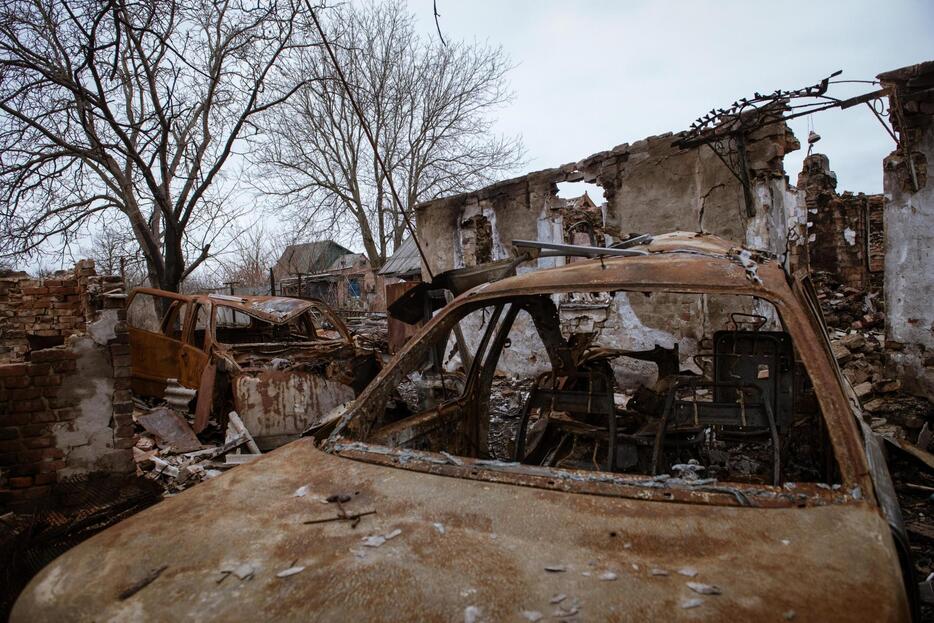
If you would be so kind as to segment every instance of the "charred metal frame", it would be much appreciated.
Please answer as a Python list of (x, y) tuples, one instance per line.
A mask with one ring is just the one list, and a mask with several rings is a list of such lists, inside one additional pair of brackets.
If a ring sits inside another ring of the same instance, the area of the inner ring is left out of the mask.
[[(376, 423), (369, 409), (385, 403), (398, 380), (393, 376), (422, 358), (427, 344), (450, 330), (466, 314), (482, 306), (513, 302), (529, 294), (552, 294), (576, 291), (581, 288), (633, 292), (676, 292), (690, 294), (718, 293), (754, 296), (770, 302), (779, 314), (787, 330), (793, 337), (801, 359), (812, 381), (845, 489), (853, 500), (865, 499), (873, 487), (856, 423), (855, 411), (843, 389), (843, 381), (830, 356), (829, 339), (819, 319), (811, 316), (803, 285), (788, 276), (775, 260), (759, 255), (756, 281), (735, 258), (737, 250), (721, 239), (703, 234), (673, 234), (657, 237), (647, 245), (648, 255), (624, 258), (605, 258), (577, 263), (561, 268), (530, 273), (481, 286), (458, 298), (442, 313), (435, 316), (403, 349), (395, 361), (383, 371), (347, 412), (315, 433), (318, 438), (331, 434), (324, 448), (334, 450), (356, 439), (366, 439)], [(377, 445), (361, 444), (354, 447), (363, 454), (390, 451)], [(666, 499), (643, 491), (639, 497)], [(730, 487), (742, 490), (749, 485), (731, 483)], [(418, 461), (405, 462), (408, 468)]]

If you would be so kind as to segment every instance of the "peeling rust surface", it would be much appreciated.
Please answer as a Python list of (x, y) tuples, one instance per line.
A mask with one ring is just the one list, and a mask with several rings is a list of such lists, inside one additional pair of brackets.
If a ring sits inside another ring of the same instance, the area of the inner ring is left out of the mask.
[[(318, 451), (310, 439), (302, 439), (141, 513), (92, 538), (51, 563), (32, 582), (15, 606), (11, 621), (56, 620), (278, 620), (461, 621), (468, 607), (476, 607), (488, 621), (521, 620), (520, 610), (553, 611), (552, 597), (562, 593), (579, 601), (580, 620), (781, 620), (782, 613), (794, 610), (797, 620), (844, 621), (858, 612), (865, 621), (905, 621), (908, 615), (888, 528), (873, 506), (865, 501), (801, 508), (737, 508), (592, 495), (440, 476), (356, 461)], [(335, 516), (335, 506), (321, 501), (334, 494), (349, 496), (346, 513), (373, 511), (353, 529), (349, 521), (304, 522)], [(168, 568), (144, 590), (123, 601), (118, 598), (126, 580), (164, 565)], [(695, 596), (687, 580), (718, 586), (723, 594), (705, 597), (701, 607), (681, 609), (682, 600)], [(254, 570), (252, 580), (227, 579), (218, 584), (222, 569), (246, 563)], [(364, 536), (393, 534), (402, 531), (378, 547), (363, 547)], [(283, 580), (275, 574), (298, 564), (305, 571)], [(677, 572), (687, 567), (697, 571), (691, 579)], [(297, 498), (293, 492), (305, 485), (307, 494)], [(608, 571), (616, 580), (599, 580)]]
[(348, 385), (311, 372), (295, 371), (264, 370), (256, 374), (241, 374), (234, 378), (234, 404), (246, 427), (259, 442), (268, 437), (297, 435), (318, 422), (319, 418), (341, 404), (352, 400), (355, 395), (354, 390)]
[[(232, 400), (254, 436), (284, 438), (296, 436), (337, 405), (352, 399), (377, 373), (378, 361), (375, 352), (357, 346), (344, 323), (321, 301), (267, 296), (185, 295), (148, 288), (137, 288), (130, 297), (142, 294), (174, 301), (160, 333), (130, 326), (134, 389), (141, 394), (160, 396), (167, 378), (177, 378), (183, 386), (199, 389), (195, 432), (204, 428), (212, 412), (224, 405), (214, 405), (215, 370), (230, 376), (234, 390)], [(252, 318), (247, 325), (221, 326), (219, 312), (225, 308)], [(207, 323), (196, 327), (196, 313), (206, 311)], [(292, 327), (297, 327), (307, 333), (295, 337)], [(184, 303), (185, 317), (176, 318), (170, 314), (179, 314)], [(330, 328), (321, 327), (324, 321)]]

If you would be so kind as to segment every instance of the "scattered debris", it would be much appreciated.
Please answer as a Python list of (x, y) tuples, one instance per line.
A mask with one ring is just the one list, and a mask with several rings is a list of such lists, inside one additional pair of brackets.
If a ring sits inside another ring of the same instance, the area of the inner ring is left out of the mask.
[(436, 523), (438, 522), (434, 523), (433, 522), (433, 527), (439, 534), (444, 535), (446, 531), (444, 525), (441, 523)]
[(552, 605), (559, 604), (567, 598), (567, 594), (561, 593), (553, 596), (549, 601)]
[(475, 606), (467, 606), (464, 611), (464, 623), (476, 623), (480, 620), (481, 612), (479, 608)]
[(367, 547), (380, 547), (387, 541), (392, 539), (398, 536), (403, 532), (398, 528), (384, 535), (373, 535), (365, 537), (362, 540), (363, 545)]
[(295, 566), (288, 568), (281, 571), (276, 574), (276, 578), (284, 578), (292, 576), (302, 572), (307, 567), (303, 566)]
[(533, 623), (540, 621), (543, 617), (542, 613), (538, 611), (528, 610), (522, 610), (520, 613), (524, 619)]
[(607, 571), (598, 576), (598, 579), (602, 581), (615, 581), (618, 577), (616, 573), (609, 571)]
[(253, 566), (247, 563), (239, 563), (232, 566), (226, 567), (220, 570), (222, 577), (216, 582), (219, 584), (225, 580), (229, 576), (233, 576), (242, 581), (246, 581), (251, 580), (254, 576), (254, 570)]
[(697, 569), (690, 567), (684, 567), (678, 570), (678, 572), (681, 575), (687, 577), (695, 577), (698, 573)]
[(157, 579), (168, 567), (168, 565), (164, 565), (160, 567), (149, 571), (145, 576), (122, 591), (118, 596), (118, 600), (125, 600), (137, 593)]
[[(170, 452), (179, 453), (191, 452), (202, 449), (202, 445), (186, 420), (169, 408), (159, 407), (137, 417), (136, 422), (142, 426), (145, 430), (155, 436), (159, 447)], [(144, 442), (144, 446), (149, 446), (151, 442)]]
[(697, 593), (705, 595), (718, 595), (722, 594), (722, 590), (718, 586), (695, 582), (687, 582), (688, 588)]
[(697, 598), (685, 598), (680, 603), (680, 607), (683, 609), (692, 609), (700, 606), (704, 603), (703, 599)]
[(661, 568), (651, 568), (650, 573), (653, 576), (668, 576), (669, 574), (670, 573), (666, 570)]
[(293, 494), (293, 497), (305, 497), (308, 493), (310, 489), (309, 485), (303, 485), (297, 489)]

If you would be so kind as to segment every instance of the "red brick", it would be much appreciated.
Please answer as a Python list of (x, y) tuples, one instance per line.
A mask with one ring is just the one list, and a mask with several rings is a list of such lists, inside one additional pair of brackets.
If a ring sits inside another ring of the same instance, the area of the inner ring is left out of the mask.
[(34, 477), (34, 483), (37, 485), (54, 484), (57, 480), (57, 472), (49, 472), (47, 473), (36, 474)]
[(38, 463), (43, 457), (43, 453), (49, 449), (32, 449), (30, 450), (22, 450), (16, 453), (18, 463)]
[(72, 360), (65, 360), (61, 361), (56, 361), (51, 364), (55, 372), (63, 372), (72, 371), (76, 370), (76, 362)]
[(0, 364), (0, 377), (11, 377), (26, 376), (28, 372), (28, 365), (23, 363), (16, 364)]
[(31, 361), (36, 362), (56, 362), (64, 360), (71, 360), (76, 359), (77, 355), (69, 350), (60, 347), (34, 351), (31, 354)]
[(23, 440), (23, 444), (26, 448), (33, 449), (37, 449), (48, 448), (53, 446), (54, 441), (52, 437), (47, 436), (43, 437), (36, 437), (25, 439)]
[(37, 376), (32, 379), (32, 384), (38, 387), (55, 387), (62, 384), (62, 377), (57, 374), (51, 374), (47, 376)]
[(118, 426), (126, 426), (134, 424), (132, 413), (128, 413), (124, 414), (115, 414), (113, 418), (113, 422)]
[(2, 378), (4, 387), (8, 389), (29, 387), (30, 383), (30, 377), (26, 376), (10, 376), (12, 377)]
[(54, 410), (46, 410), (37, 412), (30, 414), (33, 422), (38, 423), (48, 424), (60, 421), (56, 415)]
[(135, 427), (132, 425), (127, 425), (125, 426), (117, 426), (114, 431), (114, 436), (120, 438), (132, 437), (135, 433)]
[(116, 449), (129, 449), (133, 447), (136, 443), (138, 438), (134, 435), (129, 437), (115, 439), (113, 446)]
[(66, 467), (65, 461), (61, 460), (54, 461), (46, 461), (38, 464), (38, 468), (40, 473), (48, 473), (57, 471)]
[(42, 397), (42, 390), (38, 388), (32, 387), (31, 388), (15, 389), (9, 391), (9, 400), (30, 400)]
[(33, 485), (33, 478), (30, 476), (20, 476), (18, 477), (13, 477), (9, 479), (9, 485), (15, 489), (20, 488), (24, 488), (29, 487)]
[(23, 442), (19, 439), (12, 439), (8, 440), (0, 441), (0, 453), (13, 453), (21, 451), (23, 448)]
[(51, 459), (60, 459), (64, 458), (64, 453), (61, 449), (57, 448), (47, 448), (41, 451), (42, 458)]
[(42, 364), (34, 364), (30, 366), (27, 371), (27, 374), (32, 377), (48, 375), (51, 369), (48, 364), (40, 363)]
[(37, 463), (26, 464), (14, 465), (6, 468), (10, 476), (34, 476), (39, 473), (39, 468)]
[(31, 400), (25, 400), (11, 403), (10, 411), (14, 413), (30, 413), (38, 411), (45, 410), (46, 406), (44, 401), (39, 399), (35, 399)]
[(19, 434), (19, 429), (16, 427), (4, 427), (0, 429), (0, 440), (18, 439), (20, 435)]
[(30, 499), (34, 499), (38, 498), (47, 497), (51, 492), (51, 486), (47, 485), (42, 486), (36, 486), (26, 489), (23, 493), (23, 498)]

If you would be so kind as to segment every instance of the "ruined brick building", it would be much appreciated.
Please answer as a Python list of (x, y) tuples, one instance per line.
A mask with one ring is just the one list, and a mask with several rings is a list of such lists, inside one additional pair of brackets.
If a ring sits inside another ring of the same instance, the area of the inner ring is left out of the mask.
[[(894, 152), (884, 160), (884, 195), (839, 192), (826, 155), (809, 155), (796, 185), (790, 185), (782, 157), (801, 146), (783, 121), (763, 124), (741, 137), (745, 170), (737, 176), (709, 145), (679, 146), (685, 134), (665, 134), (622, 145), (558, 167), (534, 172), (467, 193), (428, 202), (417, 206), (417, 229), (434, 273), (512, 256), (513, 239), (579, 244), (581, 238), (567, 227), (580, 218), (558, 193), (558, 183), (584, 181), (599, 185), (603, 191), (602, 220), (598, 228), (602, 246), (632, 233), (660, 233), (679, 230), (712, 232), (748, 247), (768, 251), (795, 267), (807, 266), (830, 283), (877, 295), (884, 289), (891, 366), (911, 390), (934, 397), (934, 274), (930, 250), (934, 244), (934, 192), (927, 180), (929, 163), (934, 156), (934, 99), (929, 90), (934, 81), (934, 61), (879, 75), (899, 142)], [(629, 326), (628, 348), (651, 348), (671, 311), (647, 306), (622, 294), (607, 302), (603, 320)], [(562, 264), (563, 258), (538, 259), (538, 268)], [(704, 333), (702, 314), (696, 315), (698, 341)], [(726, 159), (737, 157), (738, 146), (732, 145)]]
[(130, 386), (131, 366), (124, 305), (123, 281), (119, 278), (96, 276), (93, 261), (80, 261), (71, 272), (61, 272), (44, 279), (32, 279), (22, 273), (0, 276), (0, 479), (0, 506), (25, 507), (49, 495), (53, 484), (65, 477), (90, 474), (125, 474), (133, 472), (132, 449), (135, 440), (132, 419), (133, 406)]

